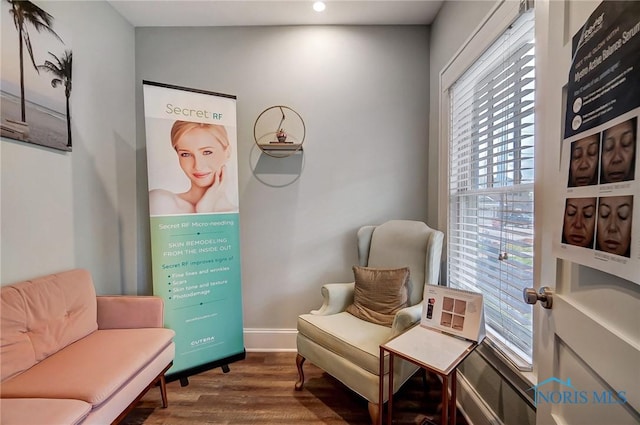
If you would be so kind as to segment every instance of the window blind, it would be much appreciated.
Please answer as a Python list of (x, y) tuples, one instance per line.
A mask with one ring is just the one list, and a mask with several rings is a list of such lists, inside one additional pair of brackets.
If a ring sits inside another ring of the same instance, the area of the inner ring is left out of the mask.
[(534, 133), (534, 24), (532, 11), (520, 16), (449, 89), (450, 121), (449, 159), (448, 268), (447, 278), (449, 286), (483, 293), (488, 336), (521, 368), (529, 368), (532, 360), (532, 306), (523, 303), (522, 288), (533, 286), (533, 231)]

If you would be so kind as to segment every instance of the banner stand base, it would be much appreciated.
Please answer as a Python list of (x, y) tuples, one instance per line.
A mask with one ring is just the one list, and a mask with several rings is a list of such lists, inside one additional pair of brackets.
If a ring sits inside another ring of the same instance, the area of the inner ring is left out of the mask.
[(167, 383), (177, 380), (179, 380), (182, 387), (186, 386), (189, 384), (188, 380), (189, 376), (195, 375), (218, 367), (222, 368), (223, 373), (227, 373), (230, 371), (229, 364), (246, 358), (246, 350), (244, 350), (240, 353), (236, 354), (197, 366), (177, 373), (166, 375), (165, 379)]

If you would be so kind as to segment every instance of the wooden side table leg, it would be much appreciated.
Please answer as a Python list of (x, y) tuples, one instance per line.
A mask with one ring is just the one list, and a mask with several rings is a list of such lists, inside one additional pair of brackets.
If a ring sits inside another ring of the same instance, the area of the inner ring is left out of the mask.
[(451, 385), (450, 408), (450, 425), (456, 425), (456, 412), (457, 408), (456, 397), (457, 373), (457, 369), (454, 369), (451, 374)]
[(382, 425), (383, 421), (383, 416), (384, 394), (384, 349), (380, 346), (379, 369), (379, 395), (378, 412), (377, 425)]
[(449, 403), (448, 392), (449, 394), (449, 381), (447, 375), (442, 375), (442, 399), (441, 422), (442, 425), (449, 425), (448, 419)]
[(389, 360), (388, 358), (389, 363), (388, 384), (388, 390), (387, 423), (388, 425), (392, 425), (392, 415), (393, 393), (393, 388), (394, 366), (394, 356), (392, 352), (389, 352)]

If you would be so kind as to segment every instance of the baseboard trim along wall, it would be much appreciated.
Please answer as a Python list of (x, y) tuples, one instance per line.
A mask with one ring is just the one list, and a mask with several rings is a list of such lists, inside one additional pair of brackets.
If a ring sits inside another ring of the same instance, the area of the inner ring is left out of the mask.
[(296, 352), (296, 343), (297, 329), (279, 329), (257, 328), (244, 328), (244, 338), (245, 348), (247, 352)]

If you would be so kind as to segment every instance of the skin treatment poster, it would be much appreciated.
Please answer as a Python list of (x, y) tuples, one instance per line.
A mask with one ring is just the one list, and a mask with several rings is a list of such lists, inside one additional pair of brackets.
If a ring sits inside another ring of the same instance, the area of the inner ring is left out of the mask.
[(149, 197), (152, 272), (154, 294), (163, 297), (165, 306), (165, 326), (175, 330), (176, 354), (174, 364), (166, 375), (182, 377), (244, 358), (240, 262), (237, 157), (236, 108), (235, 96), (226, 95), (143, 81)]
[(640, 284), (640, 180), (638, 138), (640, 118), (640, 2), (602, 2), (582, 28), (574, 37), (572, 63), (568, 82), (564, 138), (562, 146), (561, 177), (563, 184), (562, 225), (556, 240), (555, 252), (560, 257), (607, 272)]

